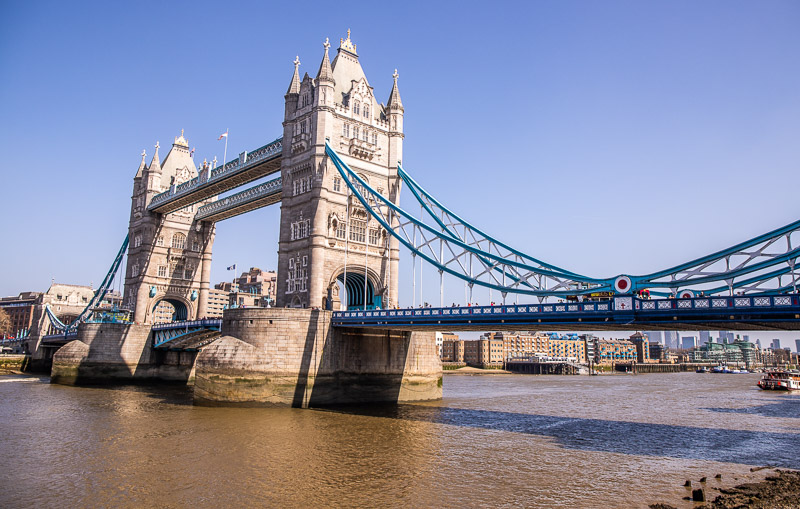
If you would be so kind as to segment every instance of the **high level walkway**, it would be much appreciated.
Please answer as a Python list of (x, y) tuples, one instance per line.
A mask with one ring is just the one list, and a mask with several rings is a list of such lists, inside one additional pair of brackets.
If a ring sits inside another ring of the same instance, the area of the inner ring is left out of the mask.
[(281, 166), (282, 145), (282, 137), (250, 152), (244, 152), (237, 158), (218, 168), (208, 170), (192, 180), (174, 186), (168, 190), (153, 197), (147, 209), (151, 212), (156, 212), (164, 214), (170, 213), (215, 196), (256, 180), (273, 174), (279, 171)]

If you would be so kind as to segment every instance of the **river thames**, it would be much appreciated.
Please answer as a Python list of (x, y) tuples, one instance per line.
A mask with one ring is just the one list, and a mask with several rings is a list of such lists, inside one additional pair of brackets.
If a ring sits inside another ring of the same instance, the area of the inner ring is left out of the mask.
[(444, 375), (444, 400), (432, 403), (309, 410), (193, 407), (190, 387), (72, 387), (51, 385), (46, 377), (0, 376), (0, 427), (2, 434), (0, 482), (3, 507), (221, 507), (274, 506), (507, 507), (643, 507), (662, 500), (678, 506), (687, 494), (683, 481), (708, 476), (708, 488), (754, 477), (749, 468), (762, 465), (796, 468), (800, 457), (800, 395), (763, 392), (754, 387), (759, 375), (675, 374), (594, 376)]

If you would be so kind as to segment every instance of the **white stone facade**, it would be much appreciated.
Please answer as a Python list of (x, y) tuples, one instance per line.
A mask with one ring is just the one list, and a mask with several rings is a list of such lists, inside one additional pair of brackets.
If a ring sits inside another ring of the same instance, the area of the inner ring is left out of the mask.
[(279, 247), (277, 305), (282, 306), (340, 309), (338, 282), (346, 270), (356, 290), (363, 286), (365, 267), (369, 286), (367, 294), (374, 298), (366, 305), (394, 306), (397, 302), (398, 264), (398, 242), (385, 232), (356, 199), (325, 154), (325, 140), (374, 189), (398, 204), (400, 191), (397, 166), (402, 157), (403, 129), (403, 108), (397, 89), (397, 74), (387, 105), (380, 104), (362, 69), (348, 30), (348, 38), (342, 40), (333, 63), (329, 61), (327, 40), (324, 46), (325, 53), (315, 79), (305, 74), (301, 81), (298, 71), (299, 60), (295, 60), (295, 71), (286, 97), (282, 162), (283, 193)]
[(147, 207), (154, 196), (199, 175), (183, 132), (176, 139), (163, 162), (159, 161), (158, 146), (149, 166), (145, 164), (145, 153), (135, 177), (129, 228), (129, 241), (123, 300), (123, 306), (134, 311), (134, 322), (153, 324), (155, 307), (164, 299), (180, 310), (174, 318), (191, 319), (203, 318), (209, 314), (207, 309), (211, 256), (214, 237), (214, 223), (193, 221), (197, 209), (209, 201), (201, 202), (169, 214), (149, 213)]

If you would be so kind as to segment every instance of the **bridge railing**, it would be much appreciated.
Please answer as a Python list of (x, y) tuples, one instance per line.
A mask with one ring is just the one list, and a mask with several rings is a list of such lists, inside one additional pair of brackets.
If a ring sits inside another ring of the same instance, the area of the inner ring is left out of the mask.
[(678, 312), (700, 313), (735, 309), (752, 311), (800, 307), (800, 296), (796, 294), (786, 295), (734, 296), (726, 297), (702, 297), (679, 299), (641, 299), (630, 296), (620, 296), (608, 301), (550, 303), (517, 305), (473, 306), (462, 307), (335, 311), (332, 318), (336, 322), (374, 322), (378, 321), (399, 322), (410, 322), (420, 319), (424, 321), (440, 318), (456, 321), (462, 317), (466, 320), (477, 317), (486, 318), (494, 316), (498, 317), (526, 315), (592, 315), (633, 313), (646, 315), (671, 314)]
[(62, 333), (53, 334), (42, 336), (42, 341), (45, 342), (62, 341), (66, 340), (69, 341), (77, 339), (77, 332), (78, 331), (74, 330), (67, 333), (68, 334)]
[(333, 319), (345, 319), (349, 318), (372, 319), (382, 318), (399, 319), (412, 319), (418, 317), (428, 318), (433, 317), (447, 317), (485, 315), (545, 313), (564, 312), (566, 313), (579, 312), (607, 313), (612, 311), (613, 305), (609, 300), (605, 302), (568, 303), (549, 303), (545, 304), (480, 306), (434, 308), (420, 308), (377, 310), (354, 310), (333, 312)]
[(282, 191), (282, 180), (279, 176), (279, 178), (268, 181), (240, 192), (199, 207), (196, 216), (198, 221), (218, 213), (253, 201), (273, 194)]
[(190, 328), (213, 327), (220, 327), (222, 323), (222, 319), (200, 319), (202, 320), (183, 321), (173, 322), (162, 324), (153, 325), (152, 330), (155, 331)]
[(716, 297), (699, 297), (683, 299), (673, 299), (645, 300), (635, 299), (635, 310), (640, 311), (650, 311), (659, 312), (679, 310), (709, 310), (758, 308), (787, 307), (800, 305), (797, 294), (790, 295), (768, 296), (738, 296)]
[(208, 176), (204, 173), (192, 179), (154, 196), (147, 209), (154, 209), (174, 198), (187, 193), (206, 184), (221, 180), (253, 166), (263, 161), (277, 156), (282, 153), (282, 137), (250, 152), (245, 152), (238, 158), (210, 171)]

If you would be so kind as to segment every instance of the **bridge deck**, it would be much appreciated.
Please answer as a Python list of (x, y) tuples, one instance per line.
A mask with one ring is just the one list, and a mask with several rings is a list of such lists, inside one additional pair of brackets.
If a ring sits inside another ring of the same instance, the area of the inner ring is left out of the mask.
[(198, 351), (215, 340), (220, 336), (221, 319), (205, 319), (199, 320), (167, 323), (153, 326), (152, 330), (153, 338), (153, 348), (157, 350), (184, 351)]
[(332, 325), (339, 327), (368, 327), (403, 330), (572, 330), (576, 331), (645, 329), (654, 330), (800, 330), (800, 296), (794, 295), (715, 297), (709, 298), (646, 300), (629, 297), (616, 297), (610, 301), (596, 302), (438, 308), (396, 309), (390, 310), (342, 311), (333, 313)]
[(248, 212), (280, 202), (282, 198), (282, 188), (281, 177), (252, 187), (241, 192), (200, 207), (196, 215), (196, 220), (218, 222)]
[(256, 180), (273, 174), (279, 171), (281, 166), (282, 144), (282, 137), (273, 142), (250, 152), (245, 152), (236, 159), (227, 163), (222, 167), (211, 170), (209, 176), (202, 175), (155, 196), (148, 206), (148, 211), (166, 214), (210, 198)]

